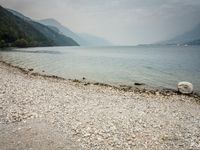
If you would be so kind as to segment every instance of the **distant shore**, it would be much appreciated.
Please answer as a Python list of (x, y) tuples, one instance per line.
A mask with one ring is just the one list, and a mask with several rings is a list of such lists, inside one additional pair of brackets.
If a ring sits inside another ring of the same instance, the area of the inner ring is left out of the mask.
[(44, 75), (34, 73), (32, 69), (27, 69), (16, 67), (4, 62), (0, 62), (0, 149), (88, 149), (181, 149), (198, 149), (200, 146), (200, 135), (199, 131), (200, 117), (200, 98), (196, 95), (182, 95), (172, 90), (149, 90), (125, 86), (117, 87), (100, 83), (89, 83), (85, 81), (73, 80), (68, 80), (56, 76)]

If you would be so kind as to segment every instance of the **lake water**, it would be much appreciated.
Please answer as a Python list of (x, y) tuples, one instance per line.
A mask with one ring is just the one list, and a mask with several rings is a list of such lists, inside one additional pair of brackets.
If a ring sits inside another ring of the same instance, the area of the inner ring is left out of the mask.
[(196, 91), (200, 91), (200, 47), (196, 46), (187, 47), (167, 46), (158, 46), (150, 47), (140, 46), (134, 47), (128, 46), (126, 47), (45, 47), (20, 49), (6, 50), (0, 50), (0, 59), (18, 66), (29, 68), (33, 68), (37, 72), (41, 72), (45, 69), (45, 73), (60, 76), (69, 79), (81, 79), (84, 77), (89, 81), (102, 82), (112, 84), (119, 84), (134, 85), (135, 82), (141, 82), (153, 87), (163, 87), (175, 89), (178, 82), (181, 81), (188, 81), (193, 83)]

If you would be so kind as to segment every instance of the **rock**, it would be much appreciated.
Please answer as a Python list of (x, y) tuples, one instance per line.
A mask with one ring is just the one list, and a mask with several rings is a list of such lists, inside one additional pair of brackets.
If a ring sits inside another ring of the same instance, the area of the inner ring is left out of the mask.
[(193, 91), (193, 85), (191, 83), (187, 82), (183, 81), (185, 82), (179, 82), (177, 88), (178, 86), (178, 91), (183, 94), (191, 94)]
[(161, 94), (159, 93), (161, 92), (157, 91), (156, 90), (155, 95), (159, 96)]
[(35, 69), (30, 68), (32, 69), (28, 69), (28, 71), (33, 71)]
[(84, 83), (84, 86), (90, 85), (90, 83)]
[(138, 82), (134, 83), (134, 85), (146, 85), (143, 83), (136, 83)]

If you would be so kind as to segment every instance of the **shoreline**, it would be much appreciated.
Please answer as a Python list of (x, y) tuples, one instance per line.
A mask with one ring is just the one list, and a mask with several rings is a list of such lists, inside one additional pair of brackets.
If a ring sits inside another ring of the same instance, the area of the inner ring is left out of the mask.
[(200, 125), (200, 98), (194, 95), (180, 95), (175, 92), (170, 91), (165, 93), (145, 90), (138, 90), (127, 87), (120, 88), (105, 84), (99, 83), (88, 83), (77, 80), (68, 80), (56, 76), (44, 75), (32, 72), (32, 69), (26, 69), (12, 66), (12, 65), (0, 62), (0, 149), (31, 149), (35, 150), (40, 149), (48, 150), (59, 149), (63, 150), (70, 149), (81, 149), (85, 150), (90, 149), (117, 149), (121, 150), (132, 149), (159, 149), (163, 150), (168, 149), (199, 149), (200, 145)]
[(176, 95), (183, 95), (200, 99), (200, 93), (196, 92), (194, 92), (191, 94), (183, 94), (178, 91), (174, 89), (167, 88), (161, 87), (155, 88), (157, 87), (151, 87), (145, 84), (141, 83), (135, 83), (140, 85), (129, 86), (131, 85), (120, 85), (118, 86), (105, 83), (98, 82), (94, 82), (86, 81), (85, 79), (81, 80), (77, 79), (68, 79), (54, 75), (44, 74), (36, 72), (31, 68), (23, 68), (19, 66), (16, 66), (10, 63), (0, 60), (0, 64), (1, 63), (9, 67), (17, 69), (23, 73), (24, 74), (34, 76), (39, 76), (44, 78), (56, 79), (58, 80), (69, 81), (80, 84), (85, 86), (92, 85), (96, 85), (102, 87), (109, 87), (118, 90), (127, 92), (142, 93), (150, 94), (155, 95), (161, 95), (165, 96)]

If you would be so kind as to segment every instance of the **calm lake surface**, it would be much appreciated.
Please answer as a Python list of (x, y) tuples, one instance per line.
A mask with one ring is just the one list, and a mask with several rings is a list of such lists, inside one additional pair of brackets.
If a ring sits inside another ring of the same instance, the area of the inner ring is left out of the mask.
[(141, 82), (153, 87), (163, 87), (176, 89), (176, 86), (179, 81), (188, 81), (193, 83), (196, 91), (200, 91), (200, 47), (196, 46), (186, 47), (166, 46), (164, 47), (158, 46), (151, 47), (139, 46), (135, 47), (128, 46), (130, 47), (45, 47), (20, 49), (6, 50), (0, 50), (0, 59), (18, 66), (29, 68), (33, 68), (37, 72), (41, 72), (44, 70), (46, 74), (51, 74), (63, 77), (69, 79), (81, 79), (84, 77), (89, 81), (102, 82), (112, 84), (119, 84), (134, 85), (135, 82)]

